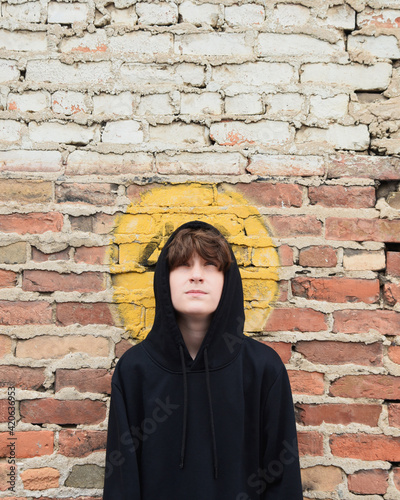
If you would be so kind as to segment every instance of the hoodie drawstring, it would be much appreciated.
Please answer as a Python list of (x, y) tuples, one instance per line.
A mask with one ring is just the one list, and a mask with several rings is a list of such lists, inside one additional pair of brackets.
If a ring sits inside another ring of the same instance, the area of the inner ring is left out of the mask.
[(184, 357), (183, 346), (180, 344), (179, 346), (182, 366), (183, 378), (184, 402), (183, 426), (182, 429), (182, 444), (181, 449), (180, 468), (183, 468), (184, 464), (185, 449), (186, 443), (187, 419), (188, 400), (187, 379), (187, 375), (185, 362)]
[[(179, 347), (182, 367), (183, 377), (184, 402), (182, 436), (182, 440), (180, 464), (180, 468), (184, 467), (185, 452), (186, 444), (187, 424), (188, 402), (187, 375), (183, 347), (180, 343)], [(218, 477), (218, 464), (215, 431), (212, 403), (211, 393), (210, 378), (208, 360), (207, 345), (204, 350), (204, 358), (206, 373), (206, 380), (210, 419), (214, 466), (214, 474), (216, 480)]]
[(204, 350), (204, 357), (206, 372), (206, 378), (208, 397), (210, 416), (211, 431), (213, 443), (213, 449), (214, 471), (215, 479), (219, 478), (218, 477), (218, 465), (217, 452), (215, 434), (214, 420), (213, 413), (211, 393), (210, 381), (208, 361), (207, 345)]

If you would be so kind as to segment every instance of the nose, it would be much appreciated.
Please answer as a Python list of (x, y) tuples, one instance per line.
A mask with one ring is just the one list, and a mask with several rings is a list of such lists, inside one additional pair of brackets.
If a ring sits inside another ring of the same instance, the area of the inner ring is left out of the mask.
[(202, 266), (197, 262), (193, 264), (192, 270), (192, 274), (190, 280), (193, 282), (201, 282), (203, 281), (203, 277)]

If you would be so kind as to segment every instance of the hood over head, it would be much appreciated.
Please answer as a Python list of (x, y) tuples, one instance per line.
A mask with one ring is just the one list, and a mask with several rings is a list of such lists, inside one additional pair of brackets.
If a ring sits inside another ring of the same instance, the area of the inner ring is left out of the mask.
[(243, 329), (245, 316), (244, 311), (242, 283), (237, 263), (232, 251), (232, 263), (224, 275), (224, 283), (220, 301), (216, 310), (213, 315), (209, 328), (195, 359), (192, 359), (187, 349), (176, 320), (175, 311), (172, 304), (169, 282), (169, 269), (167, 259), (167, 247), (181, 229), (190, 228), (196, 229), (204, 228), (221, 234), (215, 227), (207, 223), (199, 221), (192, 221), (182, 225), (172, 233), (160, 254), (156, 267), (154, 278), (154, 289), (156, 304), (156, 312), (153, 326), (143, 343), (150, 356), (158, 363), (169, 370), (177, 372), (182, 372), (182, 357), (181, 350), (183, 350), (184, 362), (188, 370), (201, 371), (205, 370), (204, 351), (206, 347), (208, 358), (208, 368), (212, 370), (228, 364), (237, 356), (244, 338)]

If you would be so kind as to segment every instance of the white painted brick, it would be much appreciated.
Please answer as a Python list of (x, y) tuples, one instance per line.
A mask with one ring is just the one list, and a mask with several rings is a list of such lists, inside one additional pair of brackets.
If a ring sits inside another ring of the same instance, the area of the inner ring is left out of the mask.
[(325, 129), (317, 128), (311, 128), (307, 127), (300, 130), (296, 135), (296, 143), (311, 143), (313, 142), (320, 143), (326, 142), (334, 148), (339, 149), (362, 151), (366, 150), (368, 148), (370, 139), (367, 125), (345, 126), (334, 124)]
[(28, 91), (22, 94), (12, 93), (8, 94), (7, 108), (10, 110), (17, 110), (21, 112), (35, 112), (42, 111), (50, 107), (50, 95), (46, 92), (33, 92)]
[(230, 97), (228, 95), (225, 99), (225, 112), (228, 114), (234, 114), (247, 115), (260, 114), (264, 112), (264, 107), (260, 95), (255, 93), (249, 94), (242, 94)]
[(285, 122), (264, 120), (254, 123), (246, 123), (235, 121), (216, 123), (212, 124), (210, 128), (210, 137), (220, 145), (260, 144), (269, 146), (274, 145), (282, 145), (289, 142), (293, 137), (289, 124)]
[(27, 62), (26, 79), (27, 81), (41, 82), (58, 83), (66, 85), (71, 84), (77, 84), (81, 85), (88, 84), (100, 84), (109, 81), (115, 80), (111, 72), (111, 63), (108, 61), (77, 63), (73, 65), (64, 64), (57, 60), (33, 60)]
[(310, 114), (314, 116), (319, 119), (340, 119), (346, 116), (348, 112), (349, 98), (348, 94), (340, 94), (333, 97), (328, 98), (324, 98), (320, 96), (310, 96)]
[(102, 142), (107, 143), (132, 144), (137, 144), (143, 142), (143, 133), (141, 123), (137, 121), (133, 120), (120, 120), (122, 121), (111, 122), (107, 123), (103, 132), (102, 137)]
[[(375, 26), (385, 28), (400, 28), (400, 10), (385, 9), (379, 10), (369, 9), (365, 9), (361, 12), (357, 14), (357, 23), (360, 27), (371, 26)], [(400, 7), (397, 3), (396, 8)]]
[(121, 52), (145, 54), (167, 54), (172, 51), (173, 45), (173, 35), (168, 33), (154, 34), (144, 31), (142, 32), (135, 32), (129, 33), (119, 36), (114, 36), (109, 39), (109, 47), (112, 52)]
[(17, 62), (12, 60), (8, 60), (2, 59), (0, 61), (0, 82), (3, 83), (9, 81), (18, 80), (20, 73), (18, 69), (17, 68)]
[(174, 48), (176, 54), (189, 55), (214, 56), (251, 56), (253, 53), (252, 43), (251, 39), (244, 34), (240, 33), (193, 33), (195, 34), (177, 35), (176, 38)]
[(42, 143), (50, 142), (72, 144), (86, 144), (90, 142), (99, 140), (99, 128), (97, 125), (89, 127), (84, 126), (73, 123), (69, 123), (63, 124), (55, 122), (47, 122), (39, 124), (32, 122), (29, 125), (29, 134), (30, 138), (33, 142)]
[(161, 85), (172, 84), (179, 85), (186, 84), (196, 86), (203, 86), (205, 79), (205, 70), (203, 66), (190, 63), (186, 63), (174, 65), (164, 64), (165, 65), (157, 64), (124, 63), (121, 68), (121, 76), (126, 81), (140, 86), (147, 85)]
[(328, 9), (327, 14), (326, 24), (334, 27), (339, 29), (348, 30), (354, 30), (356, 21), (356, 12), (350, 6), (345, 4), (332, 7)]
[(111, 16), (111, 24), (117, 24), (131, 26), (135, 25), (137, 22), (137, 15), (134, 9), (134, 7), (130, 7), (125, 9), (119, 9), (115, 7), (111, 5), (107, 7), (107, 11), (108, 10)]
[(262, 86), (268, 84), (276, 85), (279, 84), (288, 84), (293, 81), (296, 75), (294, 67), (286, 63), (277, 63), (257, 62), (255, 63), (248, 63), (216, 66), (212, 71), (211, 81), (219, 85), (217, 86), (225, 87), (237, 83), (249, 86)]
[(169, 155), (161, 153), (156, 155), (156, 162), (157, 172), (161, 174), (196, 174), (200, 175), (204, 174), (213, 175), (217, 174), (234, 175), (239, 175), (244, 173), (247, 162), (245, 158), (239, 153), (219, 153), (205, 152), (203, 153), (181, 153), (174, 155)]
[(242, 26), (259, 26), (264, 22), (265, 18), (265, 8), (258, 4), (245, 4), (238, 6), (231, 6), (225, 7), (225, 20), (229, 26), (235, 27)]
[(30, 172), (34, 173), (39, 172), (57, 172), (61, 170), (62, 166), (62, 160), (61, 153), (57, 151), (43, 151), (21, 150), (12, 150), (8, 151), (0, 151), (0, 172)]
[(148, 114), (153, 115), (169, 115), (174, 114), (175, 110), (171, 103), (171, 100), (169, 94), (155, 94), (151, 95), (141, 96), (139, 105), (137, 113), (140, 115), (144, 115)]
[(209, 25), (213, 27), (217, 26), (219, 23), (219, 19), (222, 17), (223, 13), (221, 6), (214, 4), (196, 4), (190, 1), (185, 1), (179, 5), (179, 13), (183, 20), (181, 21), (193, 24), (196, 26)]
[(171, 3), (166, 3), (163, 2), (159, 3), (136, 3), (136, 12), (138, 16), (138, 23), (148, 25), (167, 25), (176, 24), (178, 19), (178, 8), (175, 4)]
[(40, 1), (30, 1), (25, 3), (19, 4), (13, 4), (3, 3), (2, 7), (3, 9), (3, 16), (6, 18), (11, 18), (20, 22), (27, 22), (36, 23), (40, 21), (41, 5)]
[(308, 35), (296, 34), (288, 34), (260, 33), (258, 41), (258, 51), (259, 55), (273, 58), (278, 60), (282, 57), (317, 61), (334, 60), (336, 61), (341, 60), (347, 61), (348, 57), (346, 53), (343, 40), (340, 40), (334, 44), (323, 40), (318, 39)]
[(99, 30), (94, 33), (85, 33), (85, 35), (81, 37), (75, 36), (62, 39), (59, 45), (60, 51), (64, 53), (72, 52), (93, 53), (102, 52), (106, 52), (108, 48), (108, 43), (109, 39), (106, 35), (106, 32), (103, 30)]
[(285, 26), (301, 26), (307, 23), (310, 18), (310, 10), (304, 6), (292, 4), (278, 4), (275, 9), (274, 16), (276, 20), (280, 25)]
[(201, 125), (190, 123), (192, 124), (180, 123), (174, 123), (167, 125), (158, 125), (150, 128), (150, 141), (157, 144), (157, 146), (162, 147), (176, 146), (185, 147), (204, 145), (210, 144), (207, 128)]
[(250, 157), (250, 163), (245, 170), (255, 175), (284, 176), (308, 176), (323, 175), (325, 172), (324, 165), (324, 161), (322, 157), (314, 156), (273, 155), (257, 154)]
[(52, 108), (54, 112), (62, 114), (69, 115), (75, 114), (79, 112), (87, 113), (89, 110), (86, 100), (88, 99), (86, 95), (82, 93), (70, 91), (56, 91), (52, 96)]
[(58, 2), (50, 2), (48, 6), (48, 23), (69, 24), (76, 22), (84, 22), (87, 20), (89, 9), (88, 4), (75, 2), (74, 3)]
[(0, 30), (0, 49), (15, 51), (47, 51), (47, 40), (45, 32), (10, 31), (4, 30)]
[(66, 174), (71, 175), (91, 175), (89, 174), (106, 175), (136, 174), (152, 171), (153, 159), (152, 154), (140, 153), (110, 154), (101, 154), (96, 152), (90, 151), (75, 150), (68, 156), (66, 170)]
[(0, 120), (0, 142), (11, 143), (20, 141), (25, 125), (18, 121), (12, 120)]
[(276, 94), (267, 96), (265, 101), (268, 106), (267, 109), (267, 113), (268, 117), (276, 118), (283, 117), (288, 118), (292, 118), (299, 114), (302, 110), (304, 102), (304, 97), (298, 94), (292, 93), (281, 93)]
[(111, 114), (123, 116), (128, 116), (132, 115), (135, 98), (130, 92), (123, 92), (117, 95), (101, 94), (93, 97), (93, 104), (94, 108), (93, 112), (95, 115), (102, 114)]
[(355, 52), (366, 52), (378, 58), (385, 58), (396, 59), (400, 58), (400, 50), (397, 38), (394, 35), (390, 36), (383, 35), (375, 37), (373, 36), (356, 35), (348, 37), (348, 50), (350, 53)]
[(223, 103), (220, 94), (216, 93), (208, 92), (200, 94), (189, 93), (185, 94), (181, 94), (181, 114), (205, 114), (218, 115), (222, 113), (222, 105)]
[(350, 64), (346, 65), (330, 64), (307, 64), (302, 67), (303, 71), (301, 75), (301, 83), (316, 83), (342, 87), (342, 86), (357, 90), (385, 90), (389, 84), (392, 70), (391, 64), (382, 62), (369, 66), (364, 66), (360, 64)]

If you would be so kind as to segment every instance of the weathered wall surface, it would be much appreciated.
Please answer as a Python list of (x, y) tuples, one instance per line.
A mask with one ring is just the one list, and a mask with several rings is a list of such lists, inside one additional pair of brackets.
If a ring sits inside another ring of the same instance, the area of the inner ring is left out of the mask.
[(0, 36), (0, 448), (0, 491), (12, 498), (101, 498), (110, 375), (118, 357), (149, 330), (154, 312), (151, 296), (152, 267), (168, 232), (190, 217), (212, 221), (229, 234), (242, 268), (246, 297), (246, 331), (277, 349), (289, 371), (297, 409), (305, 498), (336, 499), (395, 499), (400, 497), (400, 154), (400, 6), (398, 0), (310, 0), (137, 2), (132, 0), (66, 2), (9, 0), (1, 3)]

